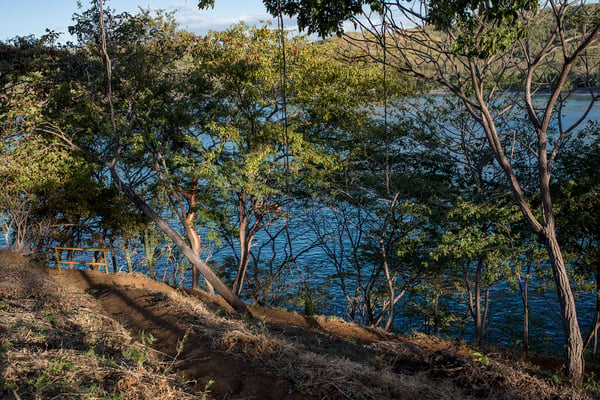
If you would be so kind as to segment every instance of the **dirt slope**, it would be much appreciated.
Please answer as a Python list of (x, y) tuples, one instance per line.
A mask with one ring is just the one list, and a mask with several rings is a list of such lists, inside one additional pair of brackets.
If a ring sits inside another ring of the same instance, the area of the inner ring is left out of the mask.
[(176, 295), (176, 291), (167, 285), (153, 281), (140, 274), (129, 275), (123, 274), (109, 275), (95, 271), (64, 270), (59, 273), (52, 271), (55, 279), (74, 286), (89, 293), (100, 301), (104, 310), (131, 331), (153, 337), (152, 347), (165, 355), (165, 359), (173, 362), (176, 370), (180, 372), (189, 380), (195, 383), (195, 389), (202, 390), (208, 385), (212, 396), (216, 398), (241, 399), (285, 399), (308, 398), (294, 393), (293, 382), (266, 370), (255, 362), (240, 355), (220, 349), (214, 338), (207, 331), (194, 326), (202, 322), (202, 317), (194, 309), (192, 304), (187, 307), (183, 304), (173, 301), (169, 296)]
[[(87, 309), (103, 314), (109, 330), (118, 330), (111, 321), (117, 320), (131, 334), (136, 346), (150, 346), (168, 373), (177, 372), (190, 393), (198, 393), (197, 398), (224, 399), (448, 399), (474, 398), (501, 399), (529, 399), (592, 398), (594, 392), (577, 390), (549, 382), (553, 372), (540, 371), (536, 367), (516, 359), (503, 359), (498, 356), (476, 354), (461, 342), (442, 340), (421, 335), (402, 337), (394, 336), (375, 329), (368, 329), (333, 318), (319, 317), (309, 318), (282, 310), (251, 307), (254, 320), (241, 320), (231, 314), (221, 300), (203, 293), (177, 290), (139, 274), (108, 274), (92, 271), (56, 271), (34, 265), (24, 258), (6, 251), (0, 251), (0, 297), (15, 306), (0, 310), (8, 318), (16, 319), (18, 296), (34, 296), (42, 309), (46, 298), (38, 293), (71, 293), (66, 297), (56, 297), (63, 308), (80, 307), (64, 305), (65, 301), (76, 303), (85, 299)], [(10, 374), (11, 367), (0, 366), (5, 382), (16, 382), (22, 389), (25, 383)], [(7, 331), (0, 329), (0, 344), (12, 343)], [(11, 389), (0, 380), (0, 398)], [(124, 384), (122, 380), (104, 390), (109, 391)], [(154, 395), (139, 398), (168, 398)], [(162, 387), (161, 391), (181, 390)], [(64, 395), (55, 398), (72, 398)]]

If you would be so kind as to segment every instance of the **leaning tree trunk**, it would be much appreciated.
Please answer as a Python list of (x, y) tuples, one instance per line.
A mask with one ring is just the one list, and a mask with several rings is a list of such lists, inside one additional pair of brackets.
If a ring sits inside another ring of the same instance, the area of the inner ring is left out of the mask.
[(108, 165), (112, 176), (121, 191), (147, 216), (167, 235), (180, 250), (203, 275), (206, 280), (211, 283), (218, 292), (238, 313), (251, 316), (250, 312), (243, 301), (230, 290), (209, 267), (191, 248), (179, 234), (153, 209), (142, 199), (137, 194), (133, 189), (123, 182), (116, 170), (114, 165)]
[[(229, 289), (200, 257), (196, 254), (179, 234), (151, 207), (141, 198), (137, 194), (131, 187), (122, 180), (117, 171), (118, 150), (112, 161), (108, 162), (96, 156), (95, 157), (108, 168), (112, 176), (120, 191), (128, 197), (133, 202), (135, 206), (153, 221), (172, 241), (191, 262), (193, 266), (199, 270), (207, 281), (210, 282), (219, 293), (238, 313), (250, 316), (252, 315), (246, 306), (244, 302)], [(103, 1), (99, 1), (99, 23), (101, 31), (101, 40), (102, 50), (106, 63), (107, 79), (108, 101), (110, 108), (110, 112), (113, 135), (117, 136), (117, 126), (115, 120), (115, 112), (113, 104), (111, 83), (112, 79), (112, 62), (106, 46), (106, 33), (104, 24)], [(82, 151), (80, 147), (73, 143), (71, 139), (60, 133), (58, 136), (62, 138), (70, 147)]]
[[(188, 236), (192, 250), (194, 253), (199, 255), (199, 250), (200, 244), (197, 235), (193, 229), (187, 228)], [(200, 272), (194, 265), (192, 268), (192, 289), (199, 290), (199, 286)]]
[[(574, 385), (580, 385), (583, 381), (584, 367), (583, 342), (577, 318), (574, 298), (571, 290), (569, 277), (556, 236), (552, 202), (550, 191), (550, 169), (547, 150), (547, 131), (551, 113), (546, 113), (542, 124), (530, 111), (530, 117), (534, 122), (538, 139), (538, 176), (540, 184), (543, 223), (540, 222), (532, 211), (509, 161), (503, 150), (503, 146), (494, 123), (494, 118), (487, 106), (481, 90), (476, 90), (476, 94), (480, 108), (481, 116), (476, 115), (480, 120), (495, 158), (505, 173), (516, 204), (520, 209), (528, 226), (541, 240), (546, 246), (552, 270), (560, 305), (560, 313), (566, 342), (566, 360), (565, 365), (570, 382)], [(477, 81), (476, 74), (476, 69), (473, 64), (470, 69), (473, 81)], [(553, 93), (555, 103), (559, 92)], [(528, 91), (528, 100), (532, 99)]]

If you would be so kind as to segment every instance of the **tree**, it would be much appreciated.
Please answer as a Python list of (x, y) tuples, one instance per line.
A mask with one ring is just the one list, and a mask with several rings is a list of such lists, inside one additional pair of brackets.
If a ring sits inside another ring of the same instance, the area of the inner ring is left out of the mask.
[[(41, 103), (28, 88), (41, 79), (49, 61), (53, 59), (53, 53), (46, 40), (29, 37), (15, 39), (6, 43), (0, 43), (1, 62), (0, 71), (0, 124), (2, 143), (0, 149), (0, 178), (3, 188), (1, 197), (2, 219), (6, 244), (15, 251), (23, 251), (30, 247), (29, 241), (32, 235), (32, 213), (35, 189), (45, 185), (41, 180), (49, 177), (44, 172), (53, 168), (53, 162), (60, 158), (56, 149), (51, 149), (51, 145), (48, 141), (38, 140), (29, 140), (23, 132), (28, 130), (35, 121), (35, 114)], [(48, 162), (43, 162), (46, 155)]]
[(379, 77), (373, 68), (361, 68), (336, 59), (333, 46), (317, 43), (309, 43), (303, 38), (290, 39), (284, 34), (287, 55), (285, 76), (281, 75), (282, 56), (282, 33), (265, 26), (253, 28), (240, 23), (223, 32), (212, 32), (199, 46), (204, 70), (212, 85), (213, 105), (207, 109), (205, 121), (199, 129), (202, 133), (201, 141), (206, 151), (197, 171), (204, 186), (197, 198), (204, 212), (202, 217), (218, 228), (224, 241), (233, 249), (237, 266), (233, 275), (233, 291), (241, 294), (251, 262), (255, 270), (262, 261), (258, 257), (264, 241), (274, 243), (278, 236), (283, 244), (278, 250), (278, 267), (267, 282), (278, 276), (307, 249), (293, 249), (289, 226), (295, 210), (304, 199), (314, 196), (327, 184), (328, 176), (335, 168), (336, 154), (331, 153), (324, 137), (334, 132), (359, 105), (366, 104), (373, 97), (366, 89)]
[[(421, 143), (440, 160), (452, 160), (452, 172), (446, 175), (453, 188), (444, 199), (447, 206), (443, 216), (437, 223), (437, 228), (441, 233), (441, 239), (435, 244), (431, 255), (441, 271), (440, 275), (449, 283), (466, 295), (467, 315), (473, 319), (476, 344), (481, 345), (487, 326), (489, 306), (493, 300), (490, 296), (490, 288), (503, 280), (512, 280), (514, 274), (510, 272), (511, 266), (518, 267), (524, 261), (522, 256), (526, 251), (527, 241), (523, 239), (523, 232), (518, 221), (520, 213), (515, 206), (511, 206), (502, 184), (502, 172), (494, 163), (492, 154), (481, 134), (481, 127), (466, 109), (445, 96), (432, 94), (418, 99), (418, 105), (410, 105), (404, 108), (414, 122), (421, 138)], [(527, 153), (514, 151), (512, 155), (514, 164), (521, 170), (527, 170), (532, 161)], [(521, 127), (512, 122), (497, 120), (498, 127), (508, 124), (517, 131)]]
[[(18, 251), (42, 252), (48, 246), (60, 244), (83, 245), (83, 241), (104, 246), (106, 241), (111, 242), (130, 225), (123, 217), (127, 214), (124, 210), (129, 211), (116, 191), (102, 186), (99, 182), (97, 165), (88, 163), (82, 157), (68, 153), (55, 139), (29, 135), (39, 119), (40, 112), (44, 105), (44, 96), (49, 90), (48, 79), (62, 66), (64, 61), (72, 59), (67, 51), (53, 45), (51, 37), (38, 39), (24, 38), (16, 39), (0, 46), (3, 62), (0, 66), (3, 97), (1, 106), (2, 140), (0, 175), (3, 188), (1, 198), (4, 214), (5, 236), (10, 247)], [(129, 214), (128, 221), (136, 222), (135, 214)]]
[(179, 118), (178, 107), (182, 104), (176, 87), (170, 86), (170, 78), (182, 78), (177, 72), (183, 67), (180, 61), (190, 42), (188, 34), (177, 34), (172, 19), (160, 14), (155, 18), (144, 12), (136, 16), (126, 14), (114, 15), (104, 12), (102, 0), (93, 2), (91, 9), (78, 16), (72, 31), (80, 40), (80, 46), (70, 49), (69, 56), (60, 60), (64, 63), (52, 77), (43, 94), (44, 107), (40, 111), (31, 131), (57, 138), (71, 151), (85, 156), (90, 161), (104, 168), (102, 184), (107, 185), (113, 184), (142, 212), (160, 228), (235, 310), (248, 314), (246, 306), (214, 273), (172, 226), (150, 205), (151, 198), (145, 190), (158, 181), (152, 167), (155, 153), (145, 151), (159, 140), (182, 127), (188, 127), (189, 119)]
[[(316, 3), (312, 0), (266, 1), (267, 9), (275, 14), (281, 11), (289, 15), (297, 15), (300, 28), (323, 35), (334, 32), (341, 33), (343, 20), (350, 19), (366, 33), (346, 36), (373, 59), (412, 76), (441, 85), (464, 104), (481, 126), (497, 163), (503, 170), (514, 199), (530, 229), (538, 236), (548, 253), (560, 306), (566, 344), (566, 364), (569, 377), (573, 385), (582, 383), (584, 369), (583, 344), (568, 273), (557, 236), (555, 216), (550, 186), (553, 166), (565, 141), (591, 109), (582, 110), (582, 118), (569, 126), (562, 125), (561, 105), (567, 98), (568, 83), (587, 90), (595, 100), (593, 71), (597, 69), (597, 62), (587, 56), (589, 48), (597, 42), (600, 25), (598, 21), (599, 7), (594, 4), (549, 0), (541, 5), (534, 1), (516, 1), (488, 3), (475, 1), (460, 2), (418, 1), (409, 3), (369, 1), (336, 1)], [(541, 200), (537, 211), (533, 208), (529, 193), (523, 190), (522, 183), (510, 157), (512, 146), (522, 146), (532, 151), (537, 159), (537, 190)], [(529, 130), (516, 140), (513, 131), (499, 131), (496, 122), (497, 118), (514, 112), (514, 119), (527, 117)], [(507, 96), (515, 103), (498, 109), (498, 97)], [(367, 5), (376, 13), (362, 13), (362, 7)], [(546, 97), (535, 96), (541, 89), (548, 93)], [(539, 29), (544, 29), (544, 35), (531, 35)], [(584, 72), (574, 77), (575, 70)], [(501, 89), (512, 89), (511, 94)]]
[(151, 279), (156, 279), (155, 267), (158, 260), (157, 256), (158, 256), (159, 247), (161, 238), (160, 234), (153, 229), (149, 226), (144, 229), (143, 236), (143, 246), (145, 255), (146, 263), (149, 269), (149, 275)]
[(245, 282), (252, 248), (256, 235), (284, 215), (281, 208), (285, 189), (284, 175), (292, 172), (288, 168), (298, 169), (302, 158), (295, 158), (292, 167), (286, 161), (293, 150), (286, 148), (286, 139), (281, 118), (281, 104), (277, 95), (281, 91), (278, 71), (279, 59), (278, 35), (267, 27), (250, 28), (242, 24), (232, 27), (224, 32), (212, 32), (199, 47), (207, 75), (214, 85), (213, 97), (217, 99), (202, 129), (206, 136), (204, 140), (207, 149), (207, 162), (203, 165), (201, 178), (207, 185), (199, 201), (213, 213), (210, 217), (235, 252), (238, 264), (233, 278), (233, 292), (239, 295)]
[(0, 180), (3, 188), (0, 200), (5, 240), (8, 247), (15, 251), (23, 252), (37, 249), (40, 236), (51, 226), (56, 224), (49, 219), (37, 212), (45, 200), (43, 194), (48, 191), (55, 191), (60, 185), (60, 178), (64, 172), (60, 165), (67, 167), (68, 154), (64, 153), (47, 143), (37, 140), (27, 140), (20, 138), (17, 143), (12, 140), (3, 140), (5, 145), (0, 154)]
[(515, 263), (520, 250), (513, 242), (519, 240), (512, 227), (518, 217), (518, 210), (508, 205), (500, 206), (500, 202), (482, 202), (475, 204), (460, 199), (447, 215), (450, 222), (446, 228), (441, 240), (432, 255), (436, 261), (444, 261), (450, 264), (449, 274), (457, 277), (458, 282), (467, 294), (467, 309), (474, 322), (476, 344), (481, 347), (484, 334), (487, 328), (487, 319), (489, 308), (491, 286), (508, 275), (507, 271), (511, 265)]
[[(398, 305), (410, 291), (434, 274), (428, 255), (437, 237), (435, 232), (436, 218), (442, 214), (444, 199), (448, 194), (450, 163), (424, 145), (426, 133), (419, 137), (414, 133), (423, 131), (397, 113), (380, 119), (376, 109), (361, 107), (356, 110), (350, 126), (342, 127), (328, 138), (332, 151), (340, 155), (340, 170), (335, 173), (326, 195), (319, 198), (315, 208), (324, 210), (311, 212), (313, 229), (329, 261), (336, 269), (335, 277), (348, 303), (348, 315), (353, 320), (390, 329), (399, 309)], [(381, 79), (372, 91), (383, 94)], [(401, 87), (399, 78), (387, 88)], [(389, 90), (388, 95), (401, 95), (406, 92)]]

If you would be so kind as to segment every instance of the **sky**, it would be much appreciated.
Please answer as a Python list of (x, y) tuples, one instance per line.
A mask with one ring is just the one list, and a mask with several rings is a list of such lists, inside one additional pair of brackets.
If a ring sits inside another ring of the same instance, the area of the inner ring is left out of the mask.
[[(216, 0), (214, 9), (199, 10), (197, 6), (198, 0), (110, 0), (105, 4), (118, 12), (128, 11), (135, 14), (139, 8), (161, 9), (169, 11), (177, 10), (175, 16), (182, 29), (204, 36), (209, 30), (223, 30), (236, 22), (243, 21), (251, 25), (258, 24), (262, 21), (271, 20), (261, 0)], [(74, 39), (68, 36), (68, 26), (72, 24), (72, 15), (85, 10), (89, 8), (90, 0), (80, 0), (84, 9), (78, 9), (76, 0), (0, 0), (0, 42), (19, 36), (35, 35), (39, 37), (45, 33), (46, 28), (59, 32), (65, 32), (58, 41), (63, 42)], [(288, 28), (292, 22), (288, 20), (286, 24)]]

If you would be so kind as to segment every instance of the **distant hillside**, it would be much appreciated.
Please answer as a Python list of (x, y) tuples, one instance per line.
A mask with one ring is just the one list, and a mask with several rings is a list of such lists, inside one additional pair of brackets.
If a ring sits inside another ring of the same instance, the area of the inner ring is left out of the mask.
[[(380, 48), (381, 38), (376, 38), (370, 33), (365, 34), (354, 32), (348, 32), (342, 37), (333, 37), (326, 40), (327, 43), (338, 49), (338, 54), (343, 54), (358, 60), (362, 59), (366, 61), (368, 57), (360, 57), (360, 53), (368, 53), (382, 59)], [(586, 52), (588, 57), (595, 65), (576, 63), (565, 86), (566, 90), (582, 88), (589, 84), (595, 87), (600, 86), (600, 73), (598, 69), (600, 65), (600, 37)], [(540, 10), (532, 20), (527, 31), (528, 46), (534, 49), (545, 44), (551, 39), (549, 27), (554, 25), (552, 12), (549, 8)], [(388, 34), (388, 54), (387, 59), (391, 61), (392, 66), (402, 66), (399, 62), (406, 56), (407, 62), (416, 65), (420, 65), (423, 71), (434, 73), (434, 68), (430, 69), (413, 55), (401, 51), (404, 45), (415, 48), (414, 43), (408, 44), (406, 39), (396, 35)], [(539, 69), (535, 81), (543, 89), (547, 89), (546, 81), (557, 74), (562, 61), (559, 56), (552, 59), (546, 59)], [(519, 71), (523, 70), (525, 59), (521, 58), (521, 63), (517, 62), (512, 64), (507, 75), (507, 70), (502, 70), (507, 76), (496, 82), (500, 88), (521, 89), (514, 86), (519, 84), (520, 80), (515, 78), (522, 77)], [(600, 23), (600, 4), (587, 4), (583, 10), (586, 15), (596, 14), (596, 18), (591, 20)], [(443, 34), (430, 27), (426, 31), (430, 38), (436, 41), (451, 43), (453, 42), (445, 40)], [(432, 82), (421, 88), (426, 90), (435, 89)], [(511, 53), (511, 57), (519, 57), (520, 51), (518, 50)], [(406, 35), (417, 34), (417, 31), (405, 30)], [(402, 52), (403, 56), (395, 56), (394, 52)], [(566, 18), (581, 19), (577, 16), (567, 16)], [(460, 63), (451, 67), (460, 69)], [(422, 37), (423, 43), (428, 42), (427, 38)], [(453, 74), (452, 69), (448, 69), (449, 76)], [(426, 53), (428, 52), (423, 47), (418, 48)], [(369, 51), (360, 51), (369, 47)], [(451, 52), (450, 46), (446, 51)], [(566, 32), (570, 34), (575, 32)]]

